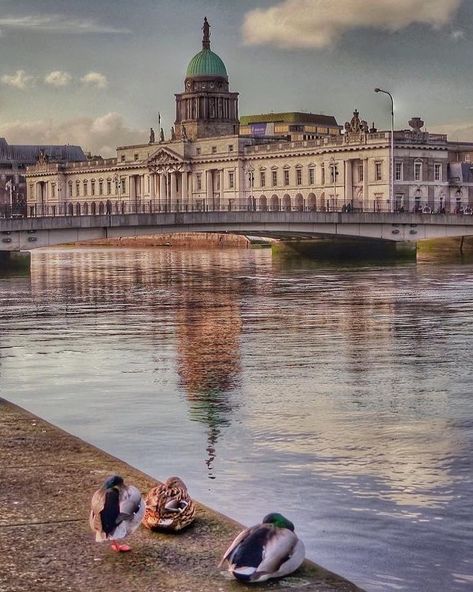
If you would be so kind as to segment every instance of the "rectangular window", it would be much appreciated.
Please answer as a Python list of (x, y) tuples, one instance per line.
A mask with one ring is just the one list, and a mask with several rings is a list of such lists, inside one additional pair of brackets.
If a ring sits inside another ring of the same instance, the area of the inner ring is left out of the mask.
[(229, 185), (229, 187), (230, 189), (234, 188), (234, 172), (232, 171), (230, 171), (228, 175)]
[(198, 147), (196, 149), (196, 155), (200, 155), (201, 153), (201, 149), (202, 148)]
[(287, 186), (289, 185), (289, 170), (287, 169), (285, 169), (283, 173), (284, 177), (284, 185)]
[(234, 148), (234, 145), (233, 144), (228, 146), (228, 150), (229, 152), (233, 152)]
[(435, 163), (434, 166), (434, 180), (437, 181), (441, 181), (442, 179), (442, 167), (441, 163)]
[(202, 177), (201, 173), (197, 173), (199, 174), (196, 174), (196, 187), (197, 191), (200, 191), (202, 188)]
[(127, 179), (123, 178), (121, 180), (121, 193), (124, 194), (125, 194), (126, 190), (126, 180)]
[(76, 196), (79, 197), (80, 195), (80, 183), (78, 180), (76, 183)]
[(315, 169), (313, 168), (309, 168), (309, 185), (314, 185), (315, 183)]
[(302, 185), (302, 169), (296, 169), (296, 184), (298, 185)]
[(91, 181), (91, 195), (94, 196), (95, 194), (95, 181)]
[(51, 184), (51, 197), (54, 198), (56, 194), (56, 186), (53, 182), (53, 184)]
[(99, 195), (103, 195), (103, 182), (101, 179), (99, 182)]
[(86, 196), (88, 191), (88, 185), (87, 181), (83, 181), (83, 192), (84, 196)]
[(321, 184), (324, 185), (325, 185), (325, 168), (323, 165), (321, 168)]
[(277, 186), (277, 170), (273, 170), (272, 173), (272, 185), (273, 187)]
[(395, 180), (398, 181), (402, 181), (403, 173), (403, 163), (401, 162), (396, 162), (395, 165)]
[(111, 180), (107, 180), (107, 195), (111, 195)]
[(121, 162), (125, 162), (125, 154), (122, 154), (121, 157)]
[(331, 183), (335, 183), (337, 179), (338, 173), (338, 169), (337, 165), (331, 165), (330, 168), (330, 177)]
[(382, 163), (380, 162), (376, 162), (375, 165), (375, 180), (377, 181), (381, 181), (382, 179)]
[(414, 165), (414, 180), (419, 181), (421, 180), (422, 174), (422, 163), (420, 162), (415, 162)]
[(216, 154), (217, 152), (217, 148), (216, 146), (212, 146), (211, 148), (211, 152), (212, 154)]
[(134, 160), (137, 161), (139, 160), (139, 155), (140, 154), (136, 153), (134, 155)]
[(266, 183), (265, 178), (265, 171), (261, 171), (260, 174), (260, 185), (261, 187), (265, 187)]
[(360, 182), (363, 182), (364, 178), (364, 167), (362, 163), (358, 165), (358, 178)]

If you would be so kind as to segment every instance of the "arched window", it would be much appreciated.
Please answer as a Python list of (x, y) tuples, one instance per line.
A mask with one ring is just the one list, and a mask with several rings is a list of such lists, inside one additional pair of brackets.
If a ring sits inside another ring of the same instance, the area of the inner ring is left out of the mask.
[(310, 211), (316, 211), (317, 207), (316, 197), (314, 193), (310, 193), (308, 196), (308, 207)]
[(96, 215), (96, 204), (97, 203), (93, 202), (91, 204), (91, 215)]
[(104, 204), (103, 202), (99, 202), (99, 215), (103, 215), (105, 213), (105, 209)]
[(295, 200), (295, 206), (297, 211), (303, 211), (304, 209), (304, 200), (302, 194), (301, 195), (300, 193), (296, 195)]
[(88, 192), (88, 182), (89, 181), (85, 180), (83, 182), (83, 195), (86, 196), (87, 196)]
[(280, 207), (279, 206), (279, 198), (276, 194), (272, 195), (270, 205), (272, 211), (279, 211)]
[(78, 216), (82, 215), (81, 214), (81, 208), (80, 203), (76, 203), (75, 210), (75, 214)]
[(267, 211), (267, 199), (265, 195), (261, 195), (259, 199), (259, 210), (262, 211)]
[(68, 214), (69, 216), (73, 216), (74, 212), (73, 205), (71, 202), (69, 205), (68, 203)]
[(88, 215), (89, 211), (89, 207), (87, 202), (85, 203), (84, 203), (83, 207), (83, 211), (84, 215)]
[(287, 194), (286, 193), (283, 197), (283, 210), (286, 211), (291, 211), (291, 199), (289, 195)]

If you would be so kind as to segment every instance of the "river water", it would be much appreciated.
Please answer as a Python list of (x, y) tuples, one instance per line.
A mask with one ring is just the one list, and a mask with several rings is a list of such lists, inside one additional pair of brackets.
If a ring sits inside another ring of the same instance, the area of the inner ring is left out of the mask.
[(268, 250), (89, 249), (34, 251), (30, 275), (0, 276), (0, 394), (161, 479), (176, 473), (184, 479), (195, 498), (247, 524), (257, 523), (269, 511), (280, 511), (294, 522), (310, 558), (358, 583), (368, 591), (459, 592), (473, 589), (472, 501), (473, 403), (473, 265), (427, 263), (423, 264), (331, 266), (300, 259), (279, 259)]

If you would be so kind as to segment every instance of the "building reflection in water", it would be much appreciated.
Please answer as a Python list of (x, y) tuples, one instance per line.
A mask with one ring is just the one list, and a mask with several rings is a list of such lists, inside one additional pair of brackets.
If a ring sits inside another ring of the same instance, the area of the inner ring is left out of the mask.
[[(177, 366), (180, 382), (190, 406), (191, 419), (207, 424), (207, 454), (206, 463), (210, 480), (215, 478), (214, 462), (216, 457), (216, 445), (222, 429), (230, 425), (231, 417), (237, 405), (233, 397), (240, 384), (241, 363), (240, 344), (241, 323), (238, 286), (233, 275), (239, 266), (239, 260), (234, 258), (226, 260), (225, 274), (217, 273), (219, 267), (214, 260), (215, 256), (211, 253), (199, 254), (192, 263), (193, 277), (188, 279), (183, 287), (176, 314)], [(219, 264), (222, 264), (222, 253), (218, 253)]]

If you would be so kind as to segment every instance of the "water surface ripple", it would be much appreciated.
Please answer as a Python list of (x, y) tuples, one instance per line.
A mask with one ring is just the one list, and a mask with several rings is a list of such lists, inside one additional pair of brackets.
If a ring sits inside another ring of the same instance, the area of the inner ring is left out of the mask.
[(274, 258), (267, 250), (166, 250), (60, 249), (33, 253), (31, 275), (0, 277), (0, 385), (2, 395), (161, 479), (175, 473), (183, 477), (195, 497), (245, 523), (256, 523), (268, 510), (281, 511), (294, 521), (311, 558), (371, 591), (460, 592), (473, 589), (472, 499), (473, 405), (473, 277), (471, 265), (333, 266)]

